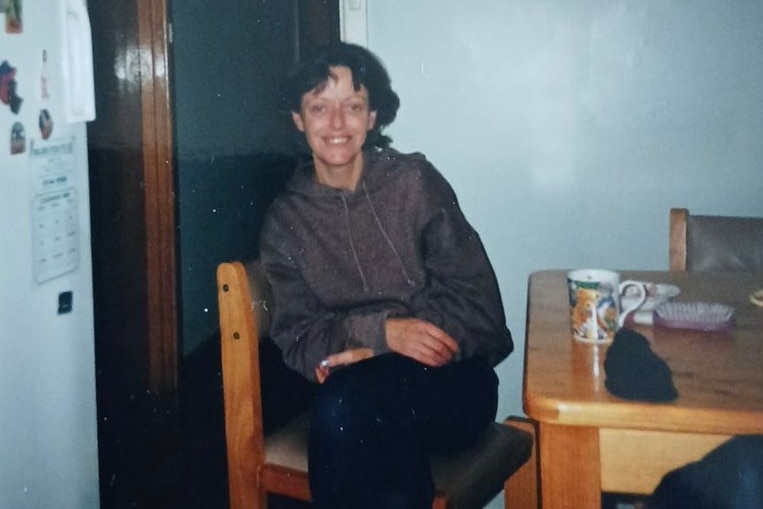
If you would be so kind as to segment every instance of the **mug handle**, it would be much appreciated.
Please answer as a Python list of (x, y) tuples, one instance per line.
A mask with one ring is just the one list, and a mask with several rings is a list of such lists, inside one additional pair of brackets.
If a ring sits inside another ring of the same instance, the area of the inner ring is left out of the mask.
[(618, 318), (618, 328), (622, 328), (628, 314), (639, 308), (647, 300), (647, 294), (646, 285), (642, 282), (631, 280), (627, 280), (620, 283), (618, 287), (619, 299), (621, 297), (625, 289), (630, 286), (635, 286), (639, 288), (640, 297), (636, 303), (627, 308), (622, 310)]

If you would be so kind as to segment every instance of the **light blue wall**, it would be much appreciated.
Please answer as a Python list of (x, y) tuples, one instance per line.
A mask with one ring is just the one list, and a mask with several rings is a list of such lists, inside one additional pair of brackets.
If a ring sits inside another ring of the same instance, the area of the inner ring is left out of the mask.
[(403, 103), (398, 118), (389, 130), (399, 150), (424, 152), (453, 184), (466, 215), (480, 233), (496, 269), (517, 350), (498, 369), (501, 379), (500, 416), (521, 413), (521, 384), (527, 277), (532, 271), (548, 268), (589, 267), (643, 269), (667, 269), (668, 209), (673, 206), (687, 206), (691, 212), (763, 216), (763, 3), (756, 0), (596, 0), (368, 0), (368, 46), (384, 60)]

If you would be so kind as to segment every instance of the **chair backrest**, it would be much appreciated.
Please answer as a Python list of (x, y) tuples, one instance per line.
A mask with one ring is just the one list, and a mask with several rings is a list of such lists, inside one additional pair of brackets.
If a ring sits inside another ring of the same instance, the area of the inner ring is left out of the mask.
[(763, 218), (701, 215), (690, 215), (687, 209), (673, 208), (670, 212), (669, 258), (670, 270), (679, 271), (698, 271), (707, 270), (730, 271), (763, 271)]
[(217, 269), (219, 320), (220, 328), (226, 441), (230, 499), (231, 507), (262, 507), (265, 502), (256, 499), (258, 493), (249, 487), (259, 485), (258, 472), (265, 459), (264, 433), (262, 414), (263, 409), (259, 371), (259, 342), (265, 335), (270, 323), (269, 303), (270, 299), (267, 283), (257, 261), (245, 265), (240, 262), (221, 263)]

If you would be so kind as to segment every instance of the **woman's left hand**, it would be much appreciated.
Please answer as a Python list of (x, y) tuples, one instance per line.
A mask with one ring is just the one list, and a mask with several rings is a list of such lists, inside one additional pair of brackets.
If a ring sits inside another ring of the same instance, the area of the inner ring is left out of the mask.
[(392, 351), (412, 358), (426, 365), (434, 367), (442, 366), (452, 361), (459, 350), (458, 343), (441, 328), (425, 320), (414, 318), (401, 318), (397, 319), (387, 319), (385, 326), (385, 336), (388, 347)]
[(332, 368), (351, 364), (369, 358), (373, 356), (373, 351), (369, 348), (349, 349), (336, 354), (330, 355), (315, 367), (315, 375), (318, 382), (323, 383), (328, 377)]

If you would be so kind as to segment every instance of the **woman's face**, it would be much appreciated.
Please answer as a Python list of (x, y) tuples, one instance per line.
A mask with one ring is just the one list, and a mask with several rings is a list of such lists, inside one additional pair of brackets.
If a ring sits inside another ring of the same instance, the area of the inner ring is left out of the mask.
[(312, 152), (315, 168), (319, 178), (324, 174), (329, 173), (335, 175), (339, 172), (358, 176), (362, 168), (362, 159), (361, 150), (368, 132), (375, 124), (376, 112), (369, 111), (368, 90), (362, 86), (356, 91), (353, 86), (352, 74), (349, 68), (342, 66), (330, 67), (330, 75), (324, 87), (307, 92), (302, 97), (300, 113), (292, 112), (293, 121), (298, 129), (305, 133), (307, 142)]

